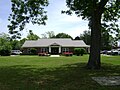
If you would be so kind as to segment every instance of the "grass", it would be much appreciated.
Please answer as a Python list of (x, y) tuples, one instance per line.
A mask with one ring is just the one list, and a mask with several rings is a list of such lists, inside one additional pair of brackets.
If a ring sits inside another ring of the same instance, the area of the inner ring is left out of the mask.
[(86, 65), (88, 59), (88, 55), (86, 55), (81, 57), (82, 56), (76, 57), (78, 56), (68, 57), (49, 57), (29, 56), (22, 56), (0, 57), (0, 90), (120, 90), (120, 86), (101, 86), (91, 79), (91, 77), (96, 76), (120, 76), (120, 56), (102, 56), (102, 66), (101, 70), (88, 70), (83, 67)]

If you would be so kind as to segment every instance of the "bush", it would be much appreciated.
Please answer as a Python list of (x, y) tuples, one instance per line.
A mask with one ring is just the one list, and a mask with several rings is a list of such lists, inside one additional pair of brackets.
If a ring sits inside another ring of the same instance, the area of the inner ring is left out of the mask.
[(80, 55), (83, 56), (83, 54), (87, 53), (85, 52), (87, 51), (83, 48), (81, 48), (80, 51)]
[(80, 55), (80, 48), (75, 48), (74, 50), (74, 54), (78, 56)]
[(37, 49), (35, 48), (31, 48), (30, 51), (31, 56), (32, 55), (36, 55), (37, 53)]
[(11, 52), (10, 50), (0, 50), (0, 55), (3, 56), (10, 56)]
[(10, 44), (6, 44), (6, 45), (0, 47), (0, 55), (3, 56), (10, 56), (12, 47), (11, 46)]
[(81, 55), (82, 57), (84, 53), (85, 55), (86, 51), (84, 48), (75, 48), (74, 50), (74, 54), (78, 56)]

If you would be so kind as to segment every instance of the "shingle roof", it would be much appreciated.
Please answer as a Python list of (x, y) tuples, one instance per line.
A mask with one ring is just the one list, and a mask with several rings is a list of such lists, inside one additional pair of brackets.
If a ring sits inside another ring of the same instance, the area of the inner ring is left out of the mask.
[(47, 47), (53, 45), (59, 45), (63, 47), (89, 47), (89, 46), (85, 44), (83, 40), (72, 40), (68, 38), (69, 39), (62, 38), (64, 39), (58, 38), (60, 39), (43, 39), (35, 40), (25, 41), (25, 42), (22, 47), (22, 48), (29, 47)]

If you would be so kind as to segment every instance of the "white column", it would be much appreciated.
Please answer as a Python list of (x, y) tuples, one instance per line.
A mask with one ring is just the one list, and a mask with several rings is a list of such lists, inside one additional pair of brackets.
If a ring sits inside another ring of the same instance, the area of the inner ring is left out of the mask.
[(118, 41), (118, 47), (120, 47), (120, 38)]
[(49, 53), (51, 53), (51, 47), (49, 45)]
[(59, 53), (61, 53), (61, 46), (59, 46)]

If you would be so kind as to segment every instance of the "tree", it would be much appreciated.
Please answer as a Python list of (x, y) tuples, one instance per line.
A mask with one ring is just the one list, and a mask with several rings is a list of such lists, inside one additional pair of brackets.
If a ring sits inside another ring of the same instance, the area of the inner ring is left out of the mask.
[(81, 55), (79, 56), (83, 56), (84, 53), (85, 55), (86, 51), (84, 48), (75, 48), (74, 50), (74, 54), (78, 56)]
[(91, 30), (91, 35), (90, 54), (89, 59), (87, 64), (87, 68), (92, 69), (100, 69), (101, 65), (100, 57), (101, 41), (101, 21), (102, 19), (105, 25), (107, 21), (108, 22), (112, 21), (110, 22), (114, 24), (109, 25), (114, 27), (115, 22), (117, 21), (120, 16), (120, 0), (66, 0), (67, 6), (69, 9), (66, 11), (62, 11), (62, 13), (65, 13), (71, 15), (74, 11), (75, 13), (78, 17), (81, 16), (82, 16), (83, 19), (85, 19), (89, 20), (89, 26)]
[(69, 38), (73, 39), (71, 36), (65, 33), (59, 33), (54, 37), (57, 38)]
[(82, 33), (84, 34), (80, 34), (80, 39), (84, 41), (87, 45), (90, 45), (91, 37), (91, 31), (89, 30), (88, 32), (87, 30)]
[(2, 33), (0, 35), (0, 55), (5, 56), (9, 56), (11, 52), (12, 47), (11, 46), (10, 42), (10, 38), (8, 34)]
[(74, 50), (74, 54), (78, 56), (80, 55), (80, 50), (82, 49), (78, 48), (75, 48)]
[[(45, 23), (46, 25), (45, 20), (47, 20), (47, 16), (46, 13), (47, 13), (44, 9), (44, 7), (48, 6), (48, 0), (11, 0), (12, 4), (12, 9), (11, 7), (12, 13), (10, 15), (8, 21), (9, 19), (10, 23), (8, 26), (10, 35), (11, 34), (14, 34), (14, 38), (19, 37), (20, 37), (21, 34), (20, 33), (21, 30), (23, 30), (26, 24), (27, 23), (32, 22), (32, 24), (45, 25)], [(19, 28), (19, 30), (17, 30), (15, 29)]]
[(12, 47), (13, 50), (20, 50), (21, 46), (20, 41), (16, 40), (11, 40), (10, 43)]
[[(112, 43), (114, 40), (113, 36), (111, 34), (106, 28), (102, 27), (101, 30), (101, 50), (110, 50), (112, 47)], [(84, 41), (87, 45), (90, 45), (91, 39), (91, 31), (90, 30), (88, 31), (84, 31), (83, 34), (80, 34), (80, 39)]]
[(20, 46), (22, 46), (27, 39), (25, 38), (24, 38), (20, 40)]
[(46, 32), (40, 35), (42, 35), (42, 38), (54, 38), (55, 36), (55, 35), (54, 31), (50, 31)]
[(76, 36), (74, 40), (80, 40), (80, 37), (78, 36)]
[(111, 33), (107, 31), (109, 30), (106, 30), (103, 26), (102, 28), (101, 31), (102, 29), (101, 38), (101, 50), (111, 50), (112, 48), (112, 43), (114, 40), (113, 36), (109, 34)]
[(37, 49), (35, 48), (31, 48), (30, 51), (31, 56), (32, 55), (36, 55), (37, 53)]
[(33, 33), (32, 30), (29, 30), (29, 34), (27, 35), (27, 39), (30, 40), (36, 40), (40, 39), (40, 37)]

